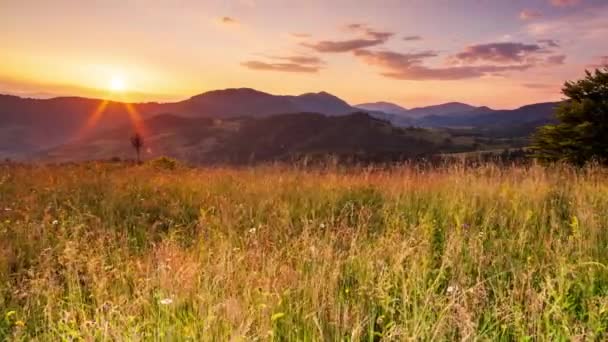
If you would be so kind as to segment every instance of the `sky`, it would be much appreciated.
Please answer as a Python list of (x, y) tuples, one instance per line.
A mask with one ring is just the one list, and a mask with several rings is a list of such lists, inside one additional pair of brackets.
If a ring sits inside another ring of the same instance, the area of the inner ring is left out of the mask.
[(131, 101), (168, 101), (181, 100), (209, 90), (246, 87), (275, 94), (293, 95), (310, 92), (328, 91), (352, 104), (380, 101), (394, 102), (407, 108), (457, 101), (497, 108), (514, 108), (527, 104), (561, 99), (560, 89), (564, 81), (580, 78), (587, 69), (608, 63), (608, 0), (329, 0), (243, 0), (0, 0), (0, 93), (31, 97), (75, 96), (119, 98)]

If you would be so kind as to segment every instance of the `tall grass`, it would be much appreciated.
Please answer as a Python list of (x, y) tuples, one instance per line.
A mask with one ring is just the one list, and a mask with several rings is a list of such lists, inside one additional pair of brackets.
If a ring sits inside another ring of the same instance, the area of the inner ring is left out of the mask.
[(237, 169), (159, 169), (148, 165), (136, 166), (87, 164), (67, 166), (5, 166), (0, 168), (0, 339), (19, 340), (306, 340), (519, 340), (608, 339), (608, 176), (603, 168), (500, 168), (489, 166), (473, 169), (456, 166), (429, 170), (408, 166), (386, 170), (300, 170), (278, 166)]

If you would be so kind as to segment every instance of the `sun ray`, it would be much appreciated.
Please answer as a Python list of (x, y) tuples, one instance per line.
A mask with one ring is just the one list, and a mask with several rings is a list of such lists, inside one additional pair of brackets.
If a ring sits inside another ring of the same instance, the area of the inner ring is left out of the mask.
[(135, 131), (145, 136), (146, 134), (146, 129), (144, 125), (143, 119), (141, 115), (136, 108), (132, 103), (125, 102), (123, 103), (126, 109), (133, 127)]
[(85, 136), (87, 132), (93, 128), (102, 117), (109, 103), (109, 100), (102, 100), (93, 112), (89, 116), (83, 127), (78, 131), (75, 137), (75, 140), (81, 139)]

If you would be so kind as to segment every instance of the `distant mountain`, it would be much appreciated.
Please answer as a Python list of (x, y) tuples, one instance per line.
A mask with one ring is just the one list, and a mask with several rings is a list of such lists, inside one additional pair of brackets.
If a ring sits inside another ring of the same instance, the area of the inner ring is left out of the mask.
[(521, 136), (527, 135), (534, 131), (537, 127), (555, 121), (554, 111), (560, 102), (549, 102), (524, 106), (513, 110), (500, 110), (486, 111), (482, 109), (475, 110), (468, 112), (468, 115), (451, 115), (451, 114), (427, 116), (417, 120), (417, 124), (428, 127), (468, 127), (487, 130), (487, 131), (517, 134)]
[(458, 114), (459, 115), (478, 110), (486, 111), (490, 111), (491, 109), (487, 107), (477, 107), (469, 105), (464, 103), (454, 102), (444, 104), (422, 107), (415, 108), (408, 110), (405, 114), (413, 118), (419, 118), (427, 116), (438, 115)]
[(278, 96), (247, 88), (240, 88), (211, 91), (201, 94), (184, 101), (163, 106), (164, 111), (182, 115), (215, 117), (222, 118), (244, 116), (259, 117), (284, 113), (307, 112), (315, 112), (330, 115), (344, 115), (357, 111), (344, 101), (326, 92), (304, 94), (299, 96)]
[(396, 104), (388, 102), (374, 102), (372, 103), (366, 103), (355, 105), (354, 107), (364, 110), (370, 111), (374, 111), (383, 112), (389, 114), (402, 115), (406, 113), (407, 109), (400, 106)]
[[(123, 140), (135, 131), (132, 120), (145, 121), (148, 146), (154, 154), (162, 151), (191, 160), (213, 159), (205, 151), (219, 151), (220, 147), (229, 155), (238, 155), (237, 160), (259, 148), (270, 149), (263, 140), (268, 135), (284, 133), (297, 138), (303, 129), (297, 126), (314, 127), (315, 135), (308, 131), (306, 142), (283, 141), (282, 136), (267, 143), (288, 144), (289, 156), (296, 151), (312, 152), (312, 145), (320, 151), (333, 152), (340, 150), (339, 140), (363, 139), (348, 146), (355, 150), (359, 147), (364, 154), (371, 151), (374, 144), (397, 146), (384, 140), (388, 135), (393, 139), (399, 127), (426, 127), (434, 129), (435, 140), (420, 139), (421, 143), (428, 144), (432, 150), (437, 142), (449, 138), (452, 128), (476, 130), (466, 134), (506, 137), (524, 137), (538, 126), (552, 121), (555, 102), (526, 106), (513, 111), (495, 110), (485, 107), (476, 107), (462, 103), (450, 103), (407, 110), (389, 103), (362, 104), (368, 114), (364, 121), (360, 116), (353, 119), (349, 114), (361, 110), (326, 92), (310, 93), (294, 96), (274, 95), (247, 88), (210, 91), (179, 102), (167, 103), (125, 103), (76, 97), (63, 97), (48, 99), (32, 99), (0, 94), (0, 158), (24, 159), (43, 150), (57, 152), (56, 147), (73, 151), (75, 155), (92, 157), (112, 155), (117, 151), (125, 148)], [(471, 139), (452, 139), (459, 150), (467, 150)], [(414, 146), (423, 154), (430, 150), (410, 140), (402, 149), (414, 153), (406, 146)], [(86, 149), (70, 143), (75, 141), (82, 142), (95, 140), (96, 144), (85, 144)], [(249, 142), (237, 150), (237, 141), (245, 136)], [(382, 124), (356, 126), (352, 122), (383, 122)], [(272, 125), (280, 125), (284, 131), (276, 133)], [(294, 125), (289, 125), (284, 120), (294, 120)], [(366, 129), (372, 129), (369, 135), (362, 134)], [(351, 118), (341, 121), (341, 115)], [(353, 132), (335, 125), (343, 125)], [(61, 157), (67, 157), (70, 153), (63, 153)], [(317, 146), (310, 141), (319, 141)], [(389, 133), (381, 136), (380, 131)], [(405, 130), (411, 134), (415, 130)]]
[(0, 95), (0, 158), (14, 158), (37, 150), (63, 144), (84, 134), (90, 135), (128, 123), (133, 117), (146, 118), (163, 113), (169, 113), (189, 117), (225, 118), (246, 116), (261, 117), (283, 113), (306, 112), (313, 112), (330, 115), (343, 115), (358, 111), (339, 98), (325, 92), (304, 94), (299, 96), (278, 96), (246, 88), (211, 91), (190, 98), (186, 100), (172, 103), (137, 103), (127, 104), (118, 102), (76, 97), (63, 97), (48, 99), (32, 99), (6, 95)]
[[(316, 113), (290, 113), (258, 118), (243, 117), (222, 119), (188, 118), (167, 114), (152, 117), (143, 123), (147, 130), (145, 157), (150, 158), (165, 155), (201, 164), (216, 163), (242, 164), (255, 162), (284, 161), (306, 158), (323, 158), (330, 155), (343, 159), (362, 161), (377, 161), (400, 160), (439, 153), (443, 134), (421, 129), (402, 129), (364, 113), (356, 113), (344, 116), (327, 116)], [(131, 127), (123, 126), (94, 136), (50, 149), (38, 154), (39, 159), (57, 161), (120, 158), (133, 158), (133, 152), (127, 138)]]
[(353, 113), (358, 110), (341, 99), (333, 95), (326, 92), (320, 92), (318, 93), (309, 93), (297, 96), (284, 96), (291, 100), (295, 104), (298, 110), (294, 112), (304, 112), (319, 113), (329, 115), (341, 115)]

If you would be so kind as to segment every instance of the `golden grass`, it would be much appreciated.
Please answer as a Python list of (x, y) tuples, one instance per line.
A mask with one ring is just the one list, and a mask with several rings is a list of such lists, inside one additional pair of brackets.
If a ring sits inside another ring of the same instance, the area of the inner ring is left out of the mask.
[(384, 340), (607, 339), (608, 319), (608, 178), (604, 169), (591, 167), (586, 169), (527, 167), (500, 168), (490, 165), (472, 170), (459, 166), (431, 169), (407, 166), (385, 170), (339, 168), (303, 170), (281, 166), (166, 170), (150, 165), (90, 164), (67, 166), (2, 166), (0, 173), (0, 338), (12, 340), (331, 340)]

